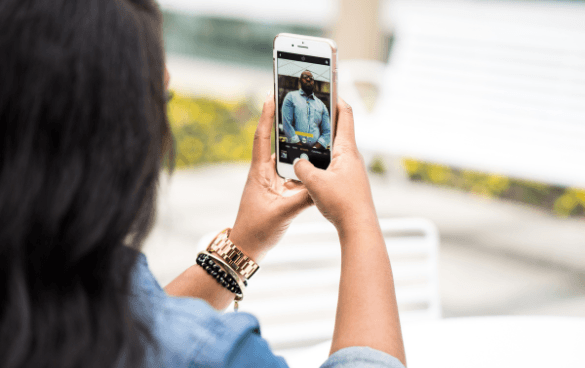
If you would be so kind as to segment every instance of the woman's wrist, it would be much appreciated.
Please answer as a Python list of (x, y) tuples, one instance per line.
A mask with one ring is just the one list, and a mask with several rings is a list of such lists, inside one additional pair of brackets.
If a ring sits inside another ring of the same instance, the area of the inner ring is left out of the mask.
[(256, 263), (258, 263), (264, 258), (266, 251), (261, 251), (261, 247), (258, 240), (253, 239), (256, 238), (248, 232), (240, 231), (239, 227), (234, 226), (230, 233), (229, 238), (230, 241), (247, 256), (252, 259)]
[(372, 232), (370, 231), (380, 231), (378, 218), (376, 213), (374, 209), (370, 209), (362, 212), (363, 213), (354, 212), (342, 220), (336, 225), (340, 238), (348, 236), (352, 236), (361, 233), (364, 231)]

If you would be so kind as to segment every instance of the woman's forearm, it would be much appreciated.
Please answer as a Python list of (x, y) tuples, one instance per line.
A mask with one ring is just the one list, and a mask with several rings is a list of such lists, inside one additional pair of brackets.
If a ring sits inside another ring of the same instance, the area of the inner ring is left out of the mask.
[(346, 347), (357, 346), (367, 346), (387, 353), (397, 358), (405, 364), (405, 355), (396, 299), (392, 272), (384, 240), (377, 219), (366, 224), (362, 223), (352, 228), (348, 228), (340, 230), (340, 237), (342, 252), (342, 265), (335, 327), (332, 344), (331, 353)]
[(201, 267), (194, 264), (172, 281), (164, 288), (167, 294), (174, 296), (199, 298), (205, 300), (213, 307), (218, 310), (222, 310), (228, 307), (230, 303), (234, 300), (235, 295), (221, 285)]
[[(237, 217), (229, 238), (236, 246), (258, 264), (267, 252), (276, 245), (285, 232), (293, 218), (304, 209), (313, 204), (306, 188), (302, 184), (292, 181), (285, 182), (275, 171), (275, 159), (271, 154), (271, 131), (275, 116), (274, 96), (271, 92), (266, 99), (255, 136), (253, 149), (252, 162), (247, 182), (243, 192)], [(217, 309), (224, 309), (234, 300), (235, 295), (216, 282), (203, 268), (193, 265), (164, 288), (169, 295), (194, 297), (203, 299)]]

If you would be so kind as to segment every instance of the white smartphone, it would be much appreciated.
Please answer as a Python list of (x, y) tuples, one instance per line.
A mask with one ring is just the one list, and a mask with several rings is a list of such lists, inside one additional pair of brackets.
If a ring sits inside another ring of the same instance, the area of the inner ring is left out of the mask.
[(288, 179), (299, 180), (294, 172), (292, 164), (296, 158), (305, 158), (318, 168), (327, 169), (331, 161), (331, 153), (334, 137), (336, 118), (337, 86), (337, 47), (334, 41), (329, 39), (283, 33), (275, 36), (273, 49), (276, 115), (275, 122), (275, 133), (276, 170), (279, 176)]

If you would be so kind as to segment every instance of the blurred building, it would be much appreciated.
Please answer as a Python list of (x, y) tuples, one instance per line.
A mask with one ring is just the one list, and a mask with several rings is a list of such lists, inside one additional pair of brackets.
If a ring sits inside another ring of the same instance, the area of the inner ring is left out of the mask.
[(290, 33), (321, 37), (332, 37), (337, 41), (341, 51), (340, 58), (359, 58), (388, 59), (389, 27), (381, 28), (377, 20), (380, 10), (379, 0), (356, 1), (344, 0), (306, 0), (291, 2), (274, 2), (263, 0), (244, 2), (232, 0), (222, 0), (211, 3), (183, 0), (158, 0), (164, 12), (164, 35), (169, 67), (173, 76), (173, 88), (193, 94), (205, 94), (230, 99), (243, 95), (256, 94), (260, 87), (270, 88), (272, 81), (272, 41), (278, 33)]
[(334, 20), (336, 12), (336, 2), (332, 0), (304, 0), (292, 2), (274, 2), (265, 0), (244, 2), (232, 0), (222, 0), (211, 2), (180, 0), (159, 0), (164, 14), (164, 33), (169, 69), (173, 75), (172, 84), (173, 88), (198, 95), (206, 94), (230, 100), (246, 95), (264, 92), (272, 86), (272, 41), (278, 33), (293, 33), (314, 36), (323, 36)]

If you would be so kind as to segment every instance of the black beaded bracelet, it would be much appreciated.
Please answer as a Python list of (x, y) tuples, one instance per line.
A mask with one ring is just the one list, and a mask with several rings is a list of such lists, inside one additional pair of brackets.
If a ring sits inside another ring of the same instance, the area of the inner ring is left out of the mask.
[[(197, 265), (198, 265), (205, 269), (208, 274), (215, 278), (218, 283), (233, 293), (237, 294), (242, 295), (242, 291), (239, 286), (236, 280), (219, 266), (212, 258), (205, 254), (199, 254), (196, 260)], [(247, 286), (247, 283), (244, 279), (244, 285)]]

